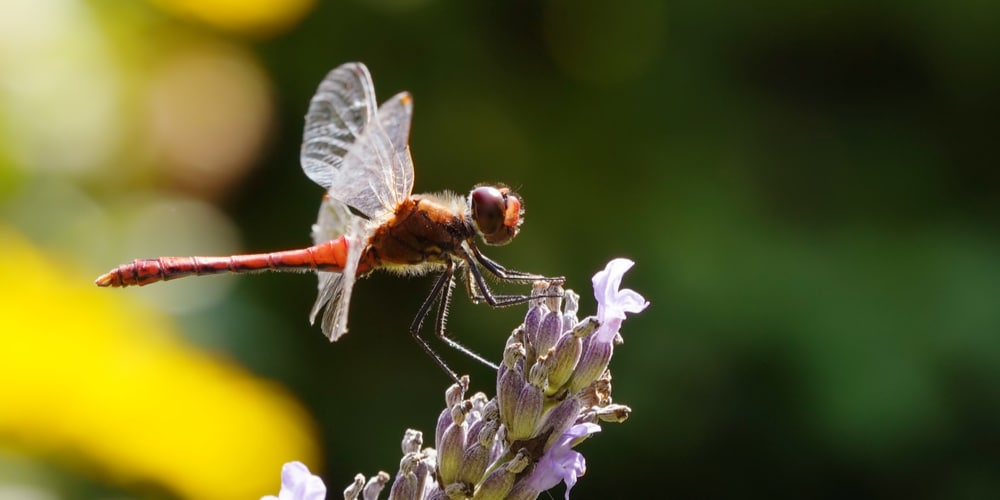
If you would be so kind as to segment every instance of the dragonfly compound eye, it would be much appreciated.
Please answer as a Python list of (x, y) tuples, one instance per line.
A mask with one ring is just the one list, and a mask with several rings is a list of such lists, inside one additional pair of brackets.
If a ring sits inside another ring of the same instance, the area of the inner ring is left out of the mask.
[(486, 242), (491, 245), (503, 245), (510, 242), (517, 233), (521, 222), (522, 207), (519, 198), (506, 187), (481, 186), (474, 189), (470, 196), (470, 202), (473, 221)]

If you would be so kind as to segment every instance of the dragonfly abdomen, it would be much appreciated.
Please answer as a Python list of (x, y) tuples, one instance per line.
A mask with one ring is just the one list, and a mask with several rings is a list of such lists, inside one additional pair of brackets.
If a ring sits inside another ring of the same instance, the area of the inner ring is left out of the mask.
[(137, 259), (130, 263), (121, 265), (98, 278), (95, 282), (98, 286), (113, 287), (139, 286), (191, 276), (225, 273), (245, 273), (265, 271), (302, 271), (317, 270), (338, 272), (343, 270), (347, 255), (347, 240), (344, 236), (307, 248), (267, 253), (218, 257), (195, 256), (185, 257), (162, 257), (151, 259)]

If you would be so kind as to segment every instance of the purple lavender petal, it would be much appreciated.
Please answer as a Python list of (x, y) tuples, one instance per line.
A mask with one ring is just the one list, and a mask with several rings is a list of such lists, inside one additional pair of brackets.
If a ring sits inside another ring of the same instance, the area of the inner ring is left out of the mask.
[(586, 472), (586, 464), (583, 455), (573, 450), (572, 446), (582, 439), (601, 430), (597, 424), (589, 423), (573, 425), (554, 445), (545, 452), (527, 481), (531, 488), (541, 492), (556, 486), (561, 480), (567, 487), (565, 499), (569, 500), (569, 493), (579, 477)]
[(635, 263), (630, 260), (618, 257), (609, 262), (605, 269), (595, 274), (592, 280), (595, 297), (598, 303), (598, 318), (601, 324), (595, 335), (597, 342), (611, 342), (619, 330), (622, 322), (625, 318), (627, 313), (636, 313), (645, 309), (649, 304), (641, 295), (634, 291), (629, 289), (620, 290), (621, 282), (624, 275)]
[(282, 484), (278, 497), (267, 496), (262, 499), (293, 500), (323, 500), (326, 496), (326, 488), (322, 480), (317, 476), (313, 475), (305, 465), (297, 460), (283, 465), (281, 474)]

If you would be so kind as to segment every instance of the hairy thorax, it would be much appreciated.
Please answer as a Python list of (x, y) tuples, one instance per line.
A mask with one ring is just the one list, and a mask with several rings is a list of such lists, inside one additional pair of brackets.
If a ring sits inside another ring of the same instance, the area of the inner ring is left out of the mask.
[(378, 263), (383, 267), (403, 271), (401, 267), (424, 263), (434, 266), (447, 263), (461, 243), (475, 235), (471, 221), (466, 217), (460, 200), (435, 197), (427, 195), (416, 195), (409, 198), (398, 206), (393, 215), (386, 223), (380, 225), (371, 237), (368, 253), (364, 258)]

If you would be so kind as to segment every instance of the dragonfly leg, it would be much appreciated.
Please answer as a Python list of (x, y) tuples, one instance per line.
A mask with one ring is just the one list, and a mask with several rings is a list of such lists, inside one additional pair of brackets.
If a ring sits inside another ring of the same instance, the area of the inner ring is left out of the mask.
[[(511, 306), (528, 302), (533, 299), (550, 296), (555, 297), (561, 297), (561, 294), (543, 295), (504, 295), (494, 294), (487, 284), (482, 273), (474, 260), (467, 255), (463, 255), (467, 263), (465, 271), (466, 275), (465, 278), (467, 290), (471, 300), (475, 303), (485, 302), (493, 307), (504, 307)], [(539, 276), (536, 278), (531, 278), (530, 281), (538, 281), (551, 279)], [(514, 278), (513, 281), (520, 281), (523, 279), (518, 278)], [(522, 280), (528, 281), (528, 277)]]
[(548, 281), (562, 283), (566, 279), (562, 277), (547, 277), (531, 273), (524, 272), (507, 268), (483, 254), (475, 244), (470, 243), (469, 247), (471, 248), (475, 260), (480, 264), (489, 272), (498, 278), (505, 281)]
[(430, 346), (420, 334), (420, 330), (433, 304), (441, 298), (446, 288), (451, 288), (453, 277), (453, 270), (450, 265), (439, 277), (435, 283), (431, 292), (425, 300), (418, 311), (416, 316), (410, 326), (410, 332), (412, 337), (425, 352), (429, 356), (434, 360), (443, 371), (459, 385), (463, 385), (460, 379), (454, 371), (450, 369), (444, 361)]
[(451, 300), (454, 283), (454, 264), (450, 263), (436, 281), (429, 295), (420, 308), (410, 328), (410, 333), (414, 339), (421, 347), (438, 365), (441, 369), (459, 385), (463, 385), (459, 377), (430, 346), (420, 334), (420, 330), (435, 301), (438, 305), (435, 322), (435, 332), (437, 337), (453, 348), (494, 369), (498, 369), (497, 365), (470, 350), (447, 336), (445, 328), (447, 317), (447, 311)]
[(454, 349), (463, 353), (481, 363), (495, 370), (500, 367), (462, 345), (453, 339), (447, 336), (446, 327), (447, 315), (452, 297), (454, 283), (453, 264), (448, 265), (449, 284), (443, 288), (441, 298), (438, 304), (435, 327), (435, 331), (438, 338)]

